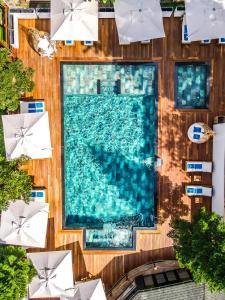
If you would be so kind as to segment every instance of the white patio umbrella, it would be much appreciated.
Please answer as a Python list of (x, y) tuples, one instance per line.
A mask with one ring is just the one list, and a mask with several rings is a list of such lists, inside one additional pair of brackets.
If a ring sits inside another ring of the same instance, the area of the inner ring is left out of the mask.
[(2, 211), (1, 215), (0, 238), (0, 243), (12, 244), (13, 245), (18, 245), (26, 247), (39, 247), (44, 248), (45, 246), (46, 235), (48, 219), (48, 215), (49, 205), (46, 203), (36, 202), (32, 201), (27, 204), (22, 200), (18, 200), (11, 203), (6, 211)]
[(74, 284), (73, 280), (72, 259), (71, 251), (54, 251), (50, 252), (28, 253), (26, 257), (30, 258), (37, 272), (37, 276), (35, 276), (29, 286), (29, 297), (32, 298), (59, 297), (63, 295), (68, 297), (74, 295)]
[(46, 112), (42, 113), (32, 113), (18, 114), (6, 115), (2, 116), (3, 125), (6, 156), (8, 160), (14, 159), (24, 155), (28, 156), (32, 159), (36, 159), (47, 158), (52, 157), (52, 150), (51, 146), (48, 113)]
[(197, 41), (207, 39), (215, 39), (225, 37), (225, 0), (185, 0), (185, 4), (186, 20), (188, 30), (189, 40), (192, 41)]
[(94, 280), (89, 280), (91, 281), (77, 283), (75, 286), (75, 295), (72, 297), (61, 297), (60, 300), (106, 300), (106, 297), (103, 285), (101, 279), (96, 279)]
[(94, 0), (89, 1), (77, 0), (51, 0), (51, 40), (61, 40), (63, 41), (68, 40), (93, 41), (98, 41), (98, 1)]
[(141, 41), (158, 38), (164, 37), (165, 35), (164, 31), (162, 13), (160, 4), (160, 0), (115, 0), (114, 6), (115, 12), (115, 18), (119, 37), (119, 41), (121, 44), (126, 43)]

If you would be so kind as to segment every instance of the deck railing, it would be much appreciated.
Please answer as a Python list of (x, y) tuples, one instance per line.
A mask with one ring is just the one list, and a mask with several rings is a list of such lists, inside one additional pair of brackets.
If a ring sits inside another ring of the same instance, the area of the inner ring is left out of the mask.
[(124, 291), (130, 286), (131, 286), (135, 279), (137, 277), (144, 274), (155, 274), (167, 271), (168, 270), (172, 270), (178, 268), (178, 264), (176, 260), (167, 260), (161, 261), (162, 260), (158, 261), (150, 262), (135, 268), (125, 274), (117, 280), (117, 281), (108, 292), (107, 295), (107, 299), (111, 300), (114, 299), (118, 298), (120, 294)]

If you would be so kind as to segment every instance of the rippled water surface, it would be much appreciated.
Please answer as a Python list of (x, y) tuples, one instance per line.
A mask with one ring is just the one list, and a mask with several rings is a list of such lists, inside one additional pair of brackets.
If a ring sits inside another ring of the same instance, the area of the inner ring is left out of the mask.
[(133, 227), (155, 227), (155, 171), (154, 167), (156, 143), (156, 87), (155, 83), (156, 77), (156, 66), (151, 64), (62, 64), (63, 97), (62, 101), (63, 113), (64, 141), (64, 222), (67, 228), (86, 227), (86, 246), (97, 248), (131, 248), (133, 236), (132, 231)]

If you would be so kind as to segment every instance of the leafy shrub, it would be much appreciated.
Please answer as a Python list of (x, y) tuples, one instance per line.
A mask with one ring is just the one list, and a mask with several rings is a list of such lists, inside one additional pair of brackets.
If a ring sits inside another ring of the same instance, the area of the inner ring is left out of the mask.
[(32, 264), (31, 260), (26, 258), (26, 251), (22, 247), (12, 246), (0, 245), (0, 300), (19, 300), (26, 296), (27, 292), (27, 286), (35, 275), (36, 271)]
[(21, 199), (28, 200), (31, 195), (32, 185), (32, 178), (25, 171), (18, 169), (21, 165), (20, 160), (8, 161), (3, 157), (0, 157), (0, 210), (7, 208), (8, 205), (11, 200)]
[(31, 92), (34, 86), (34, 82), (31, 80), (33, 73), (33, 69), (24, 67), (23, 62), (18, 59), (14, 59), (10, 56), (10, 52), (4, 48), (0, 48), (0, 110), (15, 111), (19, 107), (19, 103), (18, 99), (26, 92)]
[(185, 267), (190, 270), (196, 283), (200, 283), (202, 282), (206, 283), (211, 291), (225, 291), (225, 224), (222, 218), (216, 214), (206, 211), (206, 209), (202, 209), (194, 218), (192, 222), (180, 219), (172, 220), (171, 225), (172, 229), (168, 235), (173, 239), (177, 259), (181, 267)]

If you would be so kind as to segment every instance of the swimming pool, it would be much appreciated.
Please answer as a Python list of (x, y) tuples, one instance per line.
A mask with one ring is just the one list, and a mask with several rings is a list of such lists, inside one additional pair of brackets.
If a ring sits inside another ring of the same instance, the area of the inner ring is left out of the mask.
[(189, 63), (185, 62), (179, 62), (175, 64), (175, 107), (183, 109), (204, 109), (208, 108), (209, 96), (209, 88), (210, 68), (209, 64), (205, 63), (193, 62)]
[(134, 247), (133, 228), (155, 228), (155, 193), (156, 181), (155, 162), (157, 133), (157, 85), (157, 65), (149, 63), (61, 63), (63, 150), (63, 187), (64, 209), (63, 214), (64, 228), (69, 229), (85, 228), (85, 248), (130, 248)]

